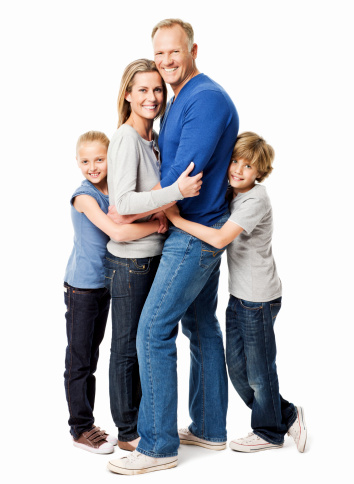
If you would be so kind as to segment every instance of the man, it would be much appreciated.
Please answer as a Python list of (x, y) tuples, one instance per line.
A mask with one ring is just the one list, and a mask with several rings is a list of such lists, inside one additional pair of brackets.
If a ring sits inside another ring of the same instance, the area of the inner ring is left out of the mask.
[[(221, 251), (172, 226), (164, 247), (158, 271), (140, 318), (137, 345), (143, 397), (140, 404), (138, 430), (141, 439), (136, 450), (128, 457), (111, 461), (107, 466), (113, 472), (130, 475), (175, 467), (177, 463), (177, 452), (180, 441), (217, 450), (226, 448), (227, 378), (221, 330), (216, 317), (217, 295)], [(225, 198), (227, 183), (227, 170), (238, 131), (238, 115), (230, 98), (221, 87), (198, 70), (195, 63), (198, 47), (194, 42), (192, 26), (178, 19), (167, 19), (156, 25), (152, 33), (155, 61), (162, 78), (171, 85), (174, 93), (161, 124), (159, 143), (162, 161), (161, 188), (173, 183), (192, 160), (195, 165), (194, 174), (203, 171), (203, 183), (199, 197), (184, 200), (178, 203), (182, 216), (189, 220), (220, 228), (228, 218), (228, 207)], [(191, 357), (189, 410), (192, 422), (188, 429), (177, 432), (177, 367), (176, 338), (180, 319), (183, 332), (190, 340)]]

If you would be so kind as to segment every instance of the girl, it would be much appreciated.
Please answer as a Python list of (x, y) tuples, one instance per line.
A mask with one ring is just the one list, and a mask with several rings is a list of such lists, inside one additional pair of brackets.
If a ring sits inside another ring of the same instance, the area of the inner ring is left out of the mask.
[[(160, 180), (160, 159), (156, 133), (153, 129), (154, 119), (163, 114), (166, 104), (166, 87), (153, 61), (140, 59), (128, 65), (123, 74), (118, 99), (118, 128), (112, 138), (108, 153), (108, 181), (110, 204), (115, 206), (119, 214), (141, 214), (132, 218), (140, 221), (147, 220), (147, 216), (162, 210), (176, 201), (184, 198), (198, 195), (201, 184), (201, 173), (193, 177), (187, 177), (193, 168), (193, 164), (184, 172), (174, 184), (163, 189), (154, 189)], [(142, 239), (131, 241), (116, 241), (112, 237), (108, 244), (105, 264), (106, 285), (112, 297), (112, 339), (109, 378), (110, 382), (110, 400), (112, 417), (119, 430), (118, 441), (119, 447), (125, 450), (134, 450), (138, 444), (137, 422), (141, 393), (136, 346), (136, 336), (140, 314), (154, 278), (159, 262), (164, 240), (163, 232), (167, 231), (167, 221), (162, 213), (153, 216), (161, 221), (160, 231)]]
[(66, 350), (65, 371), (65, 387), (70, 416), (69, 420), (70, 430), (74, 440), (74, 446), (96, 453), (111, 453), (118, 440), (94, 426), (93, 412), (95, 396), (95, 374), (99, 353), (99, 346), (103, 338), (109, 309), (110, 296), (105, 284), (103, 261), (109, 237), (118, 241), (127, 241), (148, 236), (159, 230), (160, 223), (156, 220), (139, 224), (127, 225), (117, 225), (106, 215), (108, 208), (107, 167), (107, 152), (109, 141), (105, 133), (90, 131), (80, 136), (77, 143), (76, 152), (77, 163), (85, 179), (71, 197), (71, 213), (74, 230), (74, 246), (66, 270), (64, 287), (65, 301), (67, 307), (66, 318), (68, 345)]

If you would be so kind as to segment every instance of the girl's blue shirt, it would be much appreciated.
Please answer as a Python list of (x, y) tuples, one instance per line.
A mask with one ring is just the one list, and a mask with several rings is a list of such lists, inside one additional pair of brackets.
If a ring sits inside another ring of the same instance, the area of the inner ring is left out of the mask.
[(106, 246), (109, 240), (108, 236), (98, 228), (87, 218), (85, 214), (78, 212), (73, 205), (74, 198), (79, 195), (88, 195), (93, 197), (97, 202), (104, 213), (108, 213), (109, 201), (109, 197), (101, 192), (88, 180), (84, 180), (81, 185), (73, 194), (71, 198), (71, 216), (74, 229), (74, 246), (67, 265), (64, 280), (70, 285), (77, 288), (88, 289), (95, 289), (105, 287), (104, 267), (104, 261), (106, 250)]

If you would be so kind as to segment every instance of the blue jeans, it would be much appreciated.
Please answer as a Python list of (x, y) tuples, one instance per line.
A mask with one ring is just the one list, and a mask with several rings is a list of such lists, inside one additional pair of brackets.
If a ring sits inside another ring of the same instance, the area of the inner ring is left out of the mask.
[(283, 444), (285, 434), (296, 419), (296, 410), (294, 405), (283, 399), (279, 392), (279, 386), (276, 365), (276, 347), (275, 336), (273, 327), (278, 313), (281, 307), (281, 297), (269, 302), (251, 302), (239, 299), (231, 295), (226, 313), (226, 356), (229, 375), (233, 385), (240, 396), (252, 411), (251, 424), (254, 433), (272, 444)]
[(141, 388), (139, 374), (139, 368), (136, 347), (136, 336), (140, 315), (156, 273), (160, 260), (160, 256), (135, 259), (122, 258), (116, 257), (107, 251), (105, 262), (105, 270), (106, 286), (109, 290), (112, 297), (112, 336), (109, 375), (109, 382), (110, 402), (112, 417), (119, 431), (118, 437), (120, 441), (126, 442), (136, 439), (139, 435), (137, 431), (138, 414), (141, 397)]
[(93, 412), (95, 397), (95, 375), (99, 354), (99, 346), (103, 339), (109, 310), (110, 298), (107, 288), (95, 289), (81, 289), (72, 287), (64, 282), (65, 291), (64, 296), (67, 309), (65, 316), (68, 345), (66, 349), (65, 368), (64, 376), (66, 395), (70, 415), (69, 422), (71, 435), (76, 439), (85, 431), (92, 429), (94, 422)]
[[(138, 426), (138, 431), (141, 438), (137, 450), (144, 454), (155, 457), (176, 456), (179, 445), (177, 422), (177, 362), (176, 341), (179, 320), (182, 320), (182, 331), (190, 339), (190, 382), (189, 409), (192, 422), (189, 428), (194, 435), (213, 442), (222, 442), (226, 440), (226, 418), (228, 398), (227, 377), (222, 335), (216, 315), (219, 268), (223, 250), (219, 250), (172, 226), (163, 249), (162, 257), (155, 279), (141, 315), (138, 331), (137, 344), (142, 392)], [(227, 213), (214, 227), (220, 229), (230, 215)]]

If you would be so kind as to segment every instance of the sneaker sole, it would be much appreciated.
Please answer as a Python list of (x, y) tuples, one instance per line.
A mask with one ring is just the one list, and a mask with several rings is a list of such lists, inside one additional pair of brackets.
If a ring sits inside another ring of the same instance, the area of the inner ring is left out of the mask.
[(131, 469), (123, 468), (113, 465), (109, 462), (107, 465), (107, 467), (111, 472), (123, 475), (136, 475), (148, 473), (161, 470), (164, 470), (176, 467), (178, 463), (178, 461), (177, 460), (169, 463), (164, 464), (140, 469)]
[(74, 446), (92, 453), (99, 454), (110, 454), (114, 452), (114, 450), (113, 445), (111, 450), (109, 449), (102, 449), (90, 447), (84, 444), (73, 442), (73, 444)]
[(307, 438), (307, 427), (305, 422), (304, 411), (302, 407), (297, 407), (297, 411), (298, 415), (299, 423), (301, 429), (301, 433), (298, 446), (297, 447), (299, 452), (303, 453), (305, 449)]
[(271, 444), (267, 445), (268, 446), (260, 445), (259, 447), (251, 446), (253, 445), (247, 446), (241, 445), (236, 443), (232, 441), (229, 445), (231, 449), (237, 452), (248, 453), (252, 453), (267, 450), (278, 449), (283, 447), (283, 444), (279, 445), (275, 445)]
[(202, 447), (207, 449), (216, 451), (225, 450), (226, 448), (226, 443), (205, 443), (196, 441), (181, 439), (180, 437), (180, 443), (184, 445), (194, 445)]

